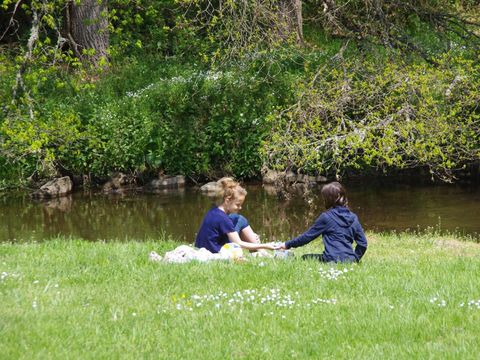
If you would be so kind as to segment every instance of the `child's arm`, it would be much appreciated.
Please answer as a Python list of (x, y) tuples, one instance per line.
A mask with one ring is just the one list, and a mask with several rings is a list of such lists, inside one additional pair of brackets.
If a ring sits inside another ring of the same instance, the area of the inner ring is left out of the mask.
[(356, 243), (355, 252), (359, 260), (362, 258), (366, 251), (368, 245), (367, 240), (362, 227), (358, 220), (358, 218), (355, 222), (354, 227), (354, 238)]
[(266, 244), (258, 243), (252, 243), (246, 242), (241, 240), (238, 233), (236, 231), (234, 232), (227, 233), (227, 235), (230, 241), (239, 245), (243, 248), (250, 250), (260, 250), (258, 249), (274, 250), (274, 246), (272, 244), (264, 243)]
[(321, 215), (309, 229), (299, 236), (295, 238), (284, 243), (279, 249), (286, 249), (299, 247), (307, 244), (315, 239), (319, 236), (326, 230), (327, 226), (327, 216), (325, 213)]

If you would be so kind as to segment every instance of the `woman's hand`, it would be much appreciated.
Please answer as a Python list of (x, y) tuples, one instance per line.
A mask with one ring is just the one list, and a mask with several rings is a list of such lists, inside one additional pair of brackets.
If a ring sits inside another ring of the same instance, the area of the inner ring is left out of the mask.
[(285, 243), (277, 243), (274, 245), (274, 249), (272, 250), (286, 250), (287, 248)]

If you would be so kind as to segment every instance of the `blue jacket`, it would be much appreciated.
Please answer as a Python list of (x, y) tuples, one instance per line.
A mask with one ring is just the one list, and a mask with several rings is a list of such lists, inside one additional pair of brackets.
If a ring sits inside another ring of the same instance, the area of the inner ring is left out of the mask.
[[(329, 209), (320, 215), (312, 226), (308, 230), (298, 237), (286, 242), (287, 249), (302, 246), (322, 235), (325, 249), (323, 255), (323, 259), (328, 262), (359, 261), (364, 254), (367, 248), (367, 240), (357, 216), (346, 207), (338, 206)], [(352, 245), (354, 240), (357, 244), (354, 251)]]

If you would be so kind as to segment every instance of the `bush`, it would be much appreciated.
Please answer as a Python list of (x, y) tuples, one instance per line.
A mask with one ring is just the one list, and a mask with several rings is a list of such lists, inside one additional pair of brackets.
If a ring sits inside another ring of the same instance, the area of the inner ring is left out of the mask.
[(21, 169), (22, 173), (32, 175), (36, 173), (41, 177), (48, 177), (56, 174), (59, 165), (66, 169), (70, 168), (75, 171), (82, 172), (86, 167), (83, 150), (89, 138), (88, 134), (84, 131), (76, 114), (60, 111), (55, 111), (33, 121), (29, 118), (17, 117), (6, 120), (0, 128), (1, 137), (5, 140), (2, 144), (2, 153), (4, 157), (4, 161), (9, 163), (13, 169)]
[(438, 66), (417, 63), (409, 64), (401, 61), (379, 62), (352, 59), (331, 64), (313, 79), (305, 81), (300, 89), (296, 106), (270, 115), (269, 120), (272, 130), (263, 147), (263, 159), (269, 167), (279, 169), (295, 168), (305, 172), (340, 173), (354, 169), (366, 169), (370, 167), (385, 170), (428, 166), (433, 174), (449, 179), (450, 170), (480, 157), (479, 137), (480, 67), (475, 61), (448, 54), (437, 59)]
[(34, 104), (35, 119), (30, 118), (27, 111), (11, 112), (1, 127), (2, 153), (6, 162), (28, 176), (34, 173), (42, 177), (54, 176), (58, 171), (73, 174), (87, 173), (102, 178), (115, 171), (180, 173), (194, 177), (214, 177), (225, 173), (240, 177), (252, 177), (258, 174), (262, 163), (258, 149), (268, 130), (264, 124), (268, 113), (285, 102), (291, 92), (289, 76), (269, 77), (261, 73), (262, 67), (258, 62), (246, 63), (240, 68), (211, 71), (205, 70), (194, 64), (180, 64), (176, 61), (165, 61), (159, 68), (158, 59), (125, 58), (124, 64), (103, 80), (96, 83), (83, 82), (76, 76), (62, 78), (62, 87), (57, 87), (60, 77), (55, 81), (48, 78), (39, 89), (47, 98), (43, 101)]
[(218, 172), (244, 177), (257, 175), (262, 164), (257, 149), (266, 131), (264, 120), (268, 112), (278, 103), (280, 98), (272, 95), (272, 86), (246, 73), (238, 72), (207, 71), (189, 70), (180, 75), (161, 79), (133, 92), (128, 92), (113, 104), (109, 102), (99, 109), (88, 122), (89, 132), (99, 134), (100, 144), (95, 150), (99, 156), (95, 158), (92, 171), (100, 171), (126, 169), (161, 169), (168, 173), (181, 173), (193, 176), (214, 175)]

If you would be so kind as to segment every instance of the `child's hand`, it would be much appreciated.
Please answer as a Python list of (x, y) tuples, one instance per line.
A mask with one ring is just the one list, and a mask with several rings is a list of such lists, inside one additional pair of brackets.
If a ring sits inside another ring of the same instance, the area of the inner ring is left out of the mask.
[(267, 244), (262, 244), (263, 249), (270, 250), (276, 250), (276, 245), (273, 243), (265, 243)]
[(285, 243), (276, 243), (274, 246), (274, 250), (285, 250), (287, 249)]

